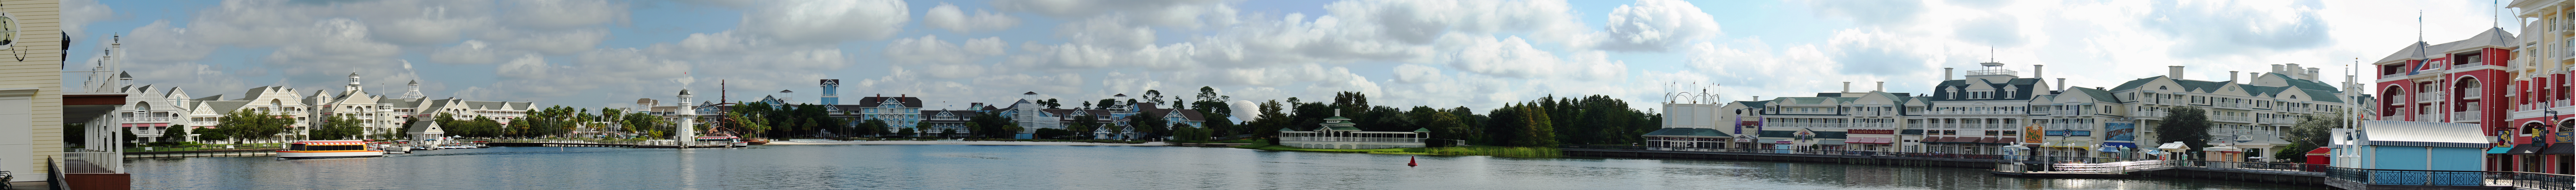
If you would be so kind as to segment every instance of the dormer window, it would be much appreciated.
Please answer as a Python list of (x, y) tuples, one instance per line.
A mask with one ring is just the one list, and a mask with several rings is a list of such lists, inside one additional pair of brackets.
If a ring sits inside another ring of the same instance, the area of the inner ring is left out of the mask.
[(2168, 87), (2166, 86), (2159, 86), (2158, 89), (2161, 90), (2168, 90)]

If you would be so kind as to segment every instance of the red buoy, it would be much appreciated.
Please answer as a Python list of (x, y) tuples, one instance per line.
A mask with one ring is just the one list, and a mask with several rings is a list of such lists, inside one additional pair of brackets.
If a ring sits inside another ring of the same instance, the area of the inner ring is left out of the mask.
[(1406, 164), (1410, 167), (1418, 166), (1418, 161), (1413, 157), (1409, 156), (1408, 159), (1408, 164)]

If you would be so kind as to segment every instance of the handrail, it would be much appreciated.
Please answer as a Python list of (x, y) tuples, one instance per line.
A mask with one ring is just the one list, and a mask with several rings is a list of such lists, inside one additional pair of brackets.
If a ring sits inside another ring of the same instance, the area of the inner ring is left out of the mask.
[(2414, 170), (2371, 169), (2332, 167), (2326, 170), (2328, 179), (2374, 185), (2412, 185), (2435, 186), (2509, 186), (2548, 190), (2567, 190), (2576, 189), (2576, 175), (2497, 171)]
[(174, 151), (188, 151), (211, 150), (236, 150), (259, 149), (271, 149), (284, 148), (282, 144), (264, 143), (256, 144), (220, 145), (173, 146), (157, 146), (135, 147), (127, 147), (122, 150), (124, 152), (151, 152)]

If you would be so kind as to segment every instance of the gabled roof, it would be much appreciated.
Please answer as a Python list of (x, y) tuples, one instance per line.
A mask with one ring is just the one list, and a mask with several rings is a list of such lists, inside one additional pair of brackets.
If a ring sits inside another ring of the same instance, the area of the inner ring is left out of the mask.
[(435, 119), (428, 119), (424, 120), (414, 121), (411, 125), (410, 129), (405, 132), (405, 134), (419, 135), (430, 134), (444, 134), (444, 130), (440, 128)]
[(2507, 48), (2518, 47), (2518, 38), (2511, 33), (2498, 28), (2491, 28), (2467, 39), (2435, 45), (2430, 45), (2426, 42), (2419, 42), (2408, 45), (2386, 57), (2372, 63), (2384, 63), (2396, 61), (2419, 59), (2427, 59), (2437, 56), (2441, 53), (2485, 47), (2496, 47)]
[(196, 101), (206, 105), (213, 111), (214, 111), (218, 114), (228, 114), (241, 109), (250, 103), (248, 100), (211, 100), (209, 101)]
[(884, 101), (891, 100), (898, 101), (902, 103), (904, 107), (913, 108), (918, 108), (923, 107), (922, 100), (918, 97), (863, 97), (856, 103), (862, 103), (869, 107), (873, 107)]
[(2108, 91), (2092, 88), (2070, 87), (2069, 90), (2079, 92), (2093, 98), (2094, 101), (2119, 103), (2125, 101), (2118, 100), (2118, 98)]
[(2307, 97), (2306, 99), (2313, 101), (2345, 103), (2339, 95), (2334, 91), (2330, 91), (2307, 89), (2302, 89)]

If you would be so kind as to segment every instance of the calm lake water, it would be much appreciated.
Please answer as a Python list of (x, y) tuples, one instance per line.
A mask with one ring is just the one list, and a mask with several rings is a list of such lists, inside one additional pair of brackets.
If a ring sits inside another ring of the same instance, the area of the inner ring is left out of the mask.
[(1520, 158), (1473, 156), (1419, 156), (1421, 167), (1404, 167), (1407, 155), (1257, 151), (1245, 149), (1188, 147), (910, 145), (771, 145), (754, 148), (708, 149), (652, 149), (581, 147), (508, 147), (438, 150), (392, 157), (295, 160), (279, 160), (272, 157), (216, 157), (133, 159), (127, 161), (135, 189), (1465, 189), (1488, 190), (1511, 189), (2326, 189), (2321, 187), (2165, 178), (2111, 179), (2032, 179), (1993, 177), (1978, 169), (1901, 167), (1752, 161), (1595, 158)]

